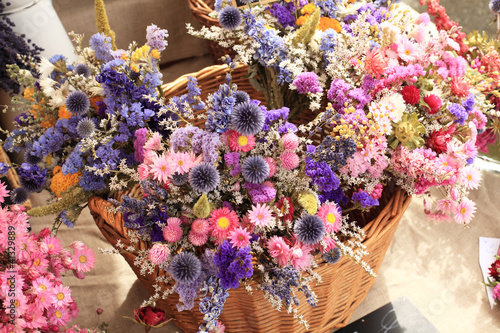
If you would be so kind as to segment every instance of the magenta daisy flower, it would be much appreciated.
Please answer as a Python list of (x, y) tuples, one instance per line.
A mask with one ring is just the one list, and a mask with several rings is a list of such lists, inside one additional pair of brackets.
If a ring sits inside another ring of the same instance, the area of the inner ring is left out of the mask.
[(9, 196), (10, 190), (7, 189), (7, 185), (3, 182), (0, 182), (0, 203), (2, 203), (6, 200), (4, 198)]
[(31, 253), (32, 265), (32, 267), (41, 272), (46, 270), (49, 264), (49, 262), (44, 254), (40, 251), (35, 251)]
[(464, 224), (468, 224), (471, 220), (476, 210), (476, 206), (474, 202), (470, 199), (464, 198), (457, 206), (454, 213), (454, 217), (457, 223)]
[(167, 219), (167, 224), (163, 229), (163, 236), (166, 241), (171, 243), (179, 241), (182, 237), (183, 231), (181, 227), (182, 222), (179, 218), (173, 217)]
[(78, 250), (74, 250), (72, 257), (73, 264), (76, 270), (80, 272), (89, 272), (94, 266), (96, 261), (96, 257), (93, 250), (87, 247), (82, 248), (84, 249)]
[(173, 168), (173, 173), (177, 173), (182, 174), (186, 173), (192, 168), (193, 164), (193, 162), (189, 153), (183, 152), (170, 152), (167, 156), (167, 157), (170, 161), (171, 165), (172, 170)]
[(459, 181), (468, 189), (476, 189), (478, 188), (481, 181), (481, 172), (476, 168), (472, 166), (466, 166), (460, 170), (459, 177)]
[(32, 281), (32, 288), (35, 292), (36, 293), (40, 293), (49, 290), (53, 288), (53, 284), (51, 280), (46, 277), (42, 276)]
[(154, 179), (159, 181), (163, 183), (167, 183), (169, 178), (173, 172), (173, 165), (169, 159), (167, 155), (162, 154), (161, 156), (157, 156), (153, 159), (150, 171)]
[(240, 227), (236, 228), (238, 229), (233, 230), (228, 238), (229, 239), (231, 240), (232, 245), (237, 247), (240, 248), (246, 247), (249, 243), (250, 238), (250, 234), (247, 230)]
[(268, 205), (264, 204), (257, 203), (257, 205), (252, 205), (252, 209), (248, 212), (248, 216), (251, 223), (256, 226), (263, 227), (269, 225), (272, 221), (273, 219), (272, 212)]
[(334, 203), (329, 202), (325, 202), (319, 209), (317, 215), (322, 219), (325, 224), (325, 228), (327, 232), (332, 233), (337, 232), (340, 228), (342, 216), (340, 212), (339, 207)]
[[(27, 310), (27, 313), (29, 313), (29, 316), (25, 315), (23, 318), (25, 328), (29, 329), (33, 329), (34, 331), (38, 331), (38, 329), (42, 327), (47, 325), (47, 319), (44, 315), (44, 309), (38, 307), (34, 304), (30, 304), (30, 305)], [(4, 332), (10, 332), (10, 330), (8, 330)]]
[(269, 253), (273, 258), (277, 259), (279, 266), (286, 266), (290, 257), (290, 248), (282, 237), (274, 236), (267, 241), (267, 246)]
[(43, 241), (47, 248), (47, 253), (51, 255), (53, 255), (60, 252), (61, 251), (63, 247), (60, 240), (56, 237), (49, 235), (51, 236), (45, 237)]
[(57, 286), (55, 286), (52, 290), (52, 292), (55, 297), (53, 304), (56, 307), (64, 307), (68, 306), (72, 301), (73, 303), (73, 299), (71, 296), (71, 292), (70, 288), (61, 284)]
[(159, 244), (157, 243), (152, 246), (148, 253), (148, 258), (153, 264), (158, 265), (162, 264), (170, 255), (170, 251), (168, 247), (164, 244)]
[(457, 204), (456, 201), (453, 200), (449, 198), (445, 198), (437, 201), (436, 206), (436, 208), (439, 212), (444, 213), (449, 213), (454, 210)]
[(253, 135), (245, 135), (241, 134), (234, 130), (229, 130), (228, 139), (228, 145), (233, 151), (237, 152), (241, 151), (242, 152), (247, 152), (251, 150), (255, 147), (255, 139)]
[(226, 207), (221, 207), (223, 208), (216, 209), (211, 212), (209, 220), (210, 224), (211, 232), (211, 236), (216, 237), (218, 241), (222, 242), (224, 240), (229, 236), (231, 232), (237, 228), (238, 224), (238, 217), (235, 212), (231, 210)]
[(44, 309), (48, 309), (52, 304), (56, 302), (56, 297), (53, 292), (49, 291), (43, 291), (37, 295), (35, 299), (35, 303), (38, 307), (39, 308)]
[(60, 326), (64, 326), (71, 320), (71, 316), (68, 308), (66, 307), (50, 307), (47, 312), (49, 319), (50, 322), (55, 325)]

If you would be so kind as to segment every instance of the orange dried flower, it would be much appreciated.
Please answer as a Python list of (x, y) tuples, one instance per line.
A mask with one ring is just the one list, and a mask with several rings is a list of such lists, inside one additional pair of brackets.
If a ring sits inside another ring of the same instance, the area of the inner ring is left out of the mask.
[(297, 21), (296, 22), (297, 26), (302, 26), (307, 20), (310, 16), (309, 14), (301, 16), (297, 19)]
[(316, 29), (319, 30), (324, 31), (330, 28), (334, 30), (338, 33), (342, 30), (342, 28), (339, 21), (335, 19), (328, 17), (321, 17), (318, 25)]
[(72, 113), (67, 110), (65, 106), (60, 106), (58, 110), (58, 115), (59, 119), (70, 119), (72, 115)]
[(64, 192), (71, 186), (75, 184), (79, 181), (81, 174), (80, 172), (64, 175), (60, 166), (56, 166), (53, 171), (53, 175), (51, 183), (50, 188), (54, 193), (57, 197), (61, 197)]

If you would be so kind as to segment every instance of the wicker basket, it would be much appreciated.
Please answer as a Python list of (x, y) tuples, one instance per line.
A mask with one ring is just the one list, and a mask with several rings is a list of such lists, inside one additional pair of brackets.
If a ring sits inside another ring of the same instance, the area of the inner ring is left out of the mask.
[[(10, 168), (7, 173), (6, 177), (12, 189), (15, 189), (21, 186), (19, 180), (18, 176), (14, 169)], [(0, 162), (10, 165), (11, 163), (9, 157), (5, 151), (2, 145), (0, 145)], [(31, 203), (29, 199), (23, 204), (27, 210), (31, 209)]]
[[(322, 283), (311, 287), (318, 297), (317, 307), (309, 306), (302, 295), (299, 296), (300, 304), (298, 309), (310, 325), (310, 332), (327, 332), (336, 327), (343, 327), (348, 323), (355, 309), (364, 299), (375, 280), (366, 273), (362, 267), (344, 256), (336, 265), (322, 263), (314, 270), (322, 276)], [(250, 295), (242, 288), (231, 290), (220, 319), (226, 326), (227, 332), (280, 332), (285, 333), (306, 331), (301, 324), (288, 313), (275, 311), (259, 290)], [(374, 218), (363, 222), (367, 237), (364, 242), (369, 253), (365, 260), (376, 273), (378, 271), (402, 216), (411, 200), (401, 189), (385, 189), (380, 200), (380, 210)], [(93, 197), (89, 201), (88, 205), (97, 225), (106, 239), (114, 246), (119, 241), (127, 247), (131, 245), (121, 214), (116, 214), (108, 210), (113, 206), (103, 198)], [(189, 75), (196, 76), (202, 91), (202, 99), (209, 93), (214, 92), (225, 77), (227, 66), (210, 66), (197, 73), (185, 75), (163, 87), (168, 97), (186, 93), (187, 78)], [(175, 324), (186, 332), (196, 332), (204, 316), (198, 311), (198, 304), (190, 311), (177, 312), (178, 294), (173, 294), (168, 299), (157, 302), (166, 312), (168, 316), (175, 318)], [(134, 265), (135, 255), (130, 253), (122, 253), (124, 257), (145, 287), (152, 294), (156, 293), (153, 287), (157, 276), (163, 276), (167, 273), (157, 267), (154, 273), (149, 275), (141, 275), (138, 267)], [(247, 66), (239, 66), (233, 73), (233, 82), (249, 93), (252, 98), (262, 98), (261, 94), (253, 89), (245, 76)], [(294, 121), (301, 123), (309, 122), (314, 115), (306, 113)], [(135, 246), (141, 250), (149, 249), (151, 244), (142, 241)], [(120, 200), (122, 193), (116, 193), (113, 198)], [(136, 187), (130, 195), (138, 195)]]
[[(195, 19), (203, 25), (208, 27), (213, 26), (220, 26), (218, 20), (209, 16), (210, 13), (214, 11), (215, 0), (187, 0), (188, 4)], [(228, 53), (233, 59), (236, 54), (231, 48), (227, 48), (221, 47), (218, 43), (213, 41), (207, 40), (208, 49), (214, 64), (220, 64), (220, 58)]]

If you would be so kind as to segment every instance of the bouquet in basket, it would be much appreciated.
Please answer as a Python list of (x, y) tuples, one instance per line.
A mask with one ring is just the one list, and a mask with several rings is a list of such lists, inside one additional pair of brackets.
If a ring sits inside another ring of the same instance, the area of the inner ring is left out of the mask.
[(495, 260), (491, 265), (490, 269), (489, 267), (489, 272), (488, 283), (485, 283), (486, 286), (493, 287), (493, 292), (492, 296), (494, 300), (499, 301), (500, 301), (500, 248), (498, 252), (495, 256)]
[(133, 141), (136, 130), (147, 125), (154, 130), (160, 130), (154, 126), (162, 119), (157, 117), (155, 106), (148, 99), (161, 93), (161, 74), (158, 66), (161, 51), (166, 48), (168, 32), (152, 25), (147, 28), (147, 42), (142, 47), (133, 42), (126, 51), (117, 49), (108, 30), (94, 35), (90, 38), (90, 47), (81, 47), (82, 36), (74, 35), (78, 60), (70, 64), (64, 56), (56, 55), (33, 65), (36, 76), (15, 66), (11, 67), (11, 74), (24, 88), (23, 98), (17, 98), (17, 108), (24, 112), (15, 119), (17, 127), (7, 138), (4, 146), (7, 150), (24, 153), (24, 162), (17, 169), (22, 187), (12, 192), (12, 200), (16, 203), (21, 203), (28, 198), (29, 193), (47, 189), (58, 200), (48, 205), (30, 210), (29, 214), (33, 216), (57, 214), (56, 228), (63, 222), (71, 228), (90, 196), (126, 188), (129, 180), (117, 174), (118, 165), (124, 168), (137, 168), (138, 162), (134, 157)]
[[(83, 279), (85, 273), (90, 271), (93, 267), (95, 262), (95, 253), (81, 242), (75, 242), (65, 249), (59, 239), (51, 234), (48, 228), (44, 228), (37, 234), (28, 231), (29, 227), (28, 216), (24, 211), (24, 206), (13, 205), (9, 207), (2, 204), (0, 211), (0, 305), (0, 326), (7, 332), (29, 332), (33, 331), (46, 332), (60, 332), (74, 318), (78, 316), (78, 307), (69, 287), (63, 284), (62, 277), (68, 272), (72, 272), (78, 279)], [(9, 191), (5, 189), (5, 184), (0, 183), (0, 202), (3, 202)]]

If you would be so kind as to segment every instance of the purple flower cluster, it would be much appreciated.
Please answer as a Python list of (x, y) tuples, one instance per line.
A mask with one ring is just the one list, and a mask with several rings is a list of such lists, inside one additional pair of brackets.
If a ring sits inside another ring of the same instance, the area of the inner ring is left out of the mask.
[(217, 320), (222, 312), (224, 305), (229, 294), (226, 289), (221, 286), (220, 280), (214, 276), (210, 276), (204, 283), (203, 287), (201, 289), (201, 294), (200, 298), (202, 298), (199, 305), (200, 311), (204, 315), (203, 319), (204, 323), (200, 325), (198, 332), (212, 332), (217, 323)]
[(217, 276), (220, 280), (221, 285), (223, 289), (238, 288), (240, 279), (248, 278), (252, 277), (253, 269), (251, 260), (250, 247), (238, 248), (232, 246), (229, 241), (225, 240), (219, 247), (212, 260), (219, 269)]
[(149, 25), (146, 29), (146, 41), (147, 39), (146, 45), (150, 46), (152, 50), (153, 49), (157, 49), (160, 52), (164, 50), (168, 44), (169, 43), (165, 40), (167, 39), (169, 35), (167, 30), (163, 29), (159, 29), (156, 25), (152, 24), (153, 25)]
[(46, 179), (47, 169), (42, 170), (41, 171), (37, 165), (31, 165), (27, 163), (22, 163), (18, 169), (18, 173), (19, 179), (21, 186), (30, 192), (38, 192), (43, 189)]
[(275, 17), (283, 28), (290, 27), (295, 28), (295, 17), (294, 15), (295, 11), (295, 7), (293, 2), (289, 2), (284, 5), (277, 3), (272, 4), (268, 9), (271, 15)]
[(468, 117), (468, 114), (466, 110), (462, 105), (456, 103), (452, 103), (448, 108), (448, 111), (458, 119), (453, 120), (461, 125), (464, 125), (465, 122)]
[(339, 137), (338, 139), (331, 136), (326, 136), (323, 140), (320, 145), (317, 146), (314, 152), (314, 156), (317, 160), (326, 162), (332, 167), (332, 171), (336, 171), (346, 165), (347, 159), (353, 155), (356, 151), (356, 145), (354, 141), (350, 138)]
[(141, 128), (137, 130), (136, 129), (134, 136), (135, 136), (134, 147), (135, 150), (134, 155), (135, 159), (140, 163), (144, 162), (144, 154), (145, 152), (143, 147), (146, 142), (146, 136), (148, 132), (147, 128)]
[(373, 206), (377, 206), (379, 205), (379, 201), (377, 199), (373, 199), (367, 192), (359, 190), (361, 191), (359, 192), (353, 193), (352, 198), (353, 202), (358, 202), (360, 203), (362, 208), (368, 208)]
[(312, 179), (312, 182), (316, 184), (321, 192), (329, 192), (334, 190), (338, 188), (340, 184), (340, 181), (327, 163), (323, 161), (316, 162), (311, 158), (306, 158), (306, 163), (305, 174)]
[(296, 77), (293, 83), (296, 87), (299, 94), (305, 94), (310, 93), (315, 94), (323, 91), (322, 87), (319, 84), (319, 79), (316, 73), (312, 72), (302, 72)]
[(99, 59), (102, 63), (106, 63), (112, 60), (113, 58), (111, 54), (112, 47), (111, 42), (111, 37), (106, 37), (104, 33), (97, 33), (91, 36), (89, 43), (91, 48), (95, 51), (95, 55), (97, 59)]
[(273, 267), (265, 270), (269, 272), (269, 279), (263, 281), (262, 286), (263, 291), (267, 292), (273, 296), (278, 296), (281, 300), (285, 302), (286, 307), (290, 306), (292, 302), (297, 306), (299, 305), (299, 301), (297, 295), (292, 297), (293, 293), (292, 288), (299, 286), (299, 275), (297, 269), (292, 266), (286, 266), (284, 267)]
[(276, 197), (276, 190), (272, 187), (268, 186), (264, 184), (255, 184), (246, 182), (244, 186), (248, 191), (252, 199), (252, 202), (257, 203), (266, 203), (271, 201), (275, 199)]
[(191, 139), (191, 143), (195, 154), (203, 154), (203, 158), (206, 163), (213, 164), (217, 160), (218, 156), (218, 146), (221, 144), (220, 137), (217, 133), (208, 132), (204, 131), (198, 131), (193, 134)]

